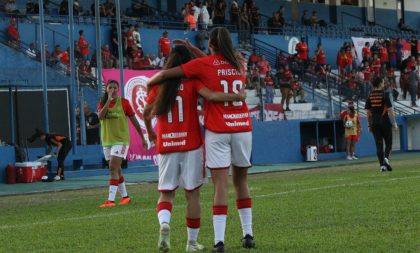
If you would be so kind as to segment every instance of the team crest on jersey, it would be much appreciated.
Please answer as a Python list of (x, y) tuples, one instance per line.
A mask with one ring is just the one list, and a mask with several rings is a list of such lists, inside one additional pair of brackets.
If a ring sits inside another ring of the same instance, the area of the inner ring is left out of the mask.
[[(134, 110), (136, 115), (136, 119), (137, 119), (141, 127), (145, 130), (144, 117), (143, 118), (144, 109), (146, 105), (147, 91), (147, 82), (149, 78), (144, 76), (137, 76), (129, 79), (125, 86), (125, 97), (129, 100), (130, 104)], [(155, 127), (158, 119), (154, 118), (152, 120), (152, 126)]]

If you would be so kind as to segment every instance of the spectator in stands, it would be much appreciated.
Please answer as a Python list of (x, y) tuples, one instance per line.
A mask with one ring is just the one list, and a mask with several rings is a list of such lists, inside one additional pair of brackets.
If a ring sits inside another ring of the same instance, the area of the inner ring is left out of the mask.
[(34, 3), (33, 0), (28, 0), (26, 4), (26, 14), (38, 14), (39, 12), (39, 5)]
[(266, 92), (266, 98), (265, 103), (273, 103), (274, 93), (274, 82), (271, 76), (271, 72), (267, 70), (265, 78), (263, 80), (264, 85)]
[(310, 26), (311, 24), (311, 19), (312, 18), (308, 17), (308, 11), (306, 10), (305, 9), (301, 18), (301, 24), (306, 26)]
[(365, 46), (362, 49), (362, 55), (363, 61), (366, 61), (371, 62), (372, 60), (372, 53), (370, 49), (370, 44), (369, 42), (365, 42)]
[(143, 56), (143, 55), (142, 51), (138, 49), (136, 45), (134, 44), (132, 48), (132, 49), (128, 55), (129, 55), (129, 68), (137, 70), (142, 68), (142, 65), (141, 60)]
[(232, 1), (230, 9), (230, 19), (231, 25), (235, 26), (238, 29), (240, 29), (239, 24), (240, 26), (240, 9), (238, 4), (236, 0)]
[(109, 69), (114, 67), (115, 65), (116, 58), (115, 57), (109, 49), (109, 45), (108, 44), (104, 44), (101, 50), (101, 54), (102, 66), (104, 69)]
[(60, 4), (59, 11), (59, 15), (65, 16), (68, 15), (68, 0), (62, 0), (62, 2)]
[(286, 56), (284, 55), (283, 51), (280, 51), (278, 57), (278, 64), (277, 68), (283, 67), (283, 69), (285, 65), (288, 65), (288, 61)]
[(167, 57), (163, 56), (163, 53), (161, 52), (158, 53), (158, 58), (160, 59), (159, 63), (158, 67), (159, 65), (158, 69), (159, 67), (160, 69), (164, 67), (165, 63), (166, 63)]
[(213, 16), (213, 24), (216, 25), (224, 25), (225, 23), (225, 19), (226, 5), (224, 1), (225, 0), (218, 0), (218, 1), (214, 9)]
[(115, 17), (115, 5), (112, 0), (107, 0), (105, 4), (103, 4), (105, 13), (106, 18), (107, 17)]
[[(136, 44), (136, 41), (134, 33), (135, 33), (135, 27), (134, 25), (130, 25), (128, 30), (125, 36), (125, 50), (128, 56), (129, 55), (130, 55), (134, 45)], [(137, 49), (141, 51), (141, 50), (142, 49), (137, 47)]]
[(32, 58), (36, 58), (36, 50), (35, 43), (31, 43), (30, 42), (29, 47), (25, 52), (28, 57)]
[(289, 104), (291, 96), (291, 81), (293, 77), (293, 73), (289, 70), (289, 66), (285, 64), (284, 69), (281, 67), (277, 70), (276, 76), (277, 82), (280, 88), (281, 92), (281, 103), (284, 108), (285, 103), (286, 105), (286, 111), (290, 111), (289, 106)]
[(259, 73), (259, 77), (262, 85), (260, 86), (263, 86), (264, 78), (265, 78), (267, 73), (270, 72), (271, 72), (271, 68), (270, 64), (266, 59), (264, 55), (261, 55), (259, 61), (257, 62), (257, 66)]
[(153, 65), (152, 67), (151, 62), (149, 56), (147, 54), (143, 54), (143, 56), (140, 60), (140, 63), (141, 69), (153, 69)]
[(191, 8), (191, 4), (188, 2), (189, 3), (185, 3), (183, 8), (181, 10), (181, 15), (182, 13), (184, 23), (187, 23), (187, 15), (190, 14), (191, 9), (189, 8)]
[(370, 49), (372, 53), (372, 55), (377, 55), (378, 57), (379, 53), (379, 41), (377, 40), (376, 39)]
[(116, 25), (113, 25), (111, 29), (110, 38), (111, 42), (110, 47), (110, 49), (113, 55), (117, 57), (118, 55), (118, 34)]
[(395, 39), (391, 39), (390, 44), (389, 42), (388, 47), (389, 63), (390, 68), (396, 69), (397, 67), (397, 44)]
[(99, 129), (100, 123), (99, 118), (96, 112), (92, 112), (89, 106), (85, 101), (84, 106), (85, 121), (86, 129), (86, 144), (91, 145), (99, 144)]
[(207, 7), (208, 5), (208, 1), (204, 1), (204, 2), (201, 8), (200, 13), (201, 20), (202, 24), (202, 28), (205, 30), (207, 30), (209, 25), (210, 19), (210, 15), (209, 11)]
[(371, 67), (370, 66), (369, 62), (366, 61), (364, 64), (364, 67), (362, 71), (364, 76), (363, 81), (364, 81), (361, 88), (362, 97), (366, 98), (369, 91), (369, 89), (371, 85), (372, 75), (373, 71)]
[(86, 40), (84, 36), (84, 32), (85, 31), (81, 30), (79, 32), (79, 37), (78, 44), (80, 48), (80, 51), (84, 60), (87, 60), (89, 55), (89, 48), (90, 46)]
[(195, 5), (197, 4), (193, 1), (190, 1), (192, 8), (191, 6), (191, 11), (193, 15), (195, 24), (198, 24), (199, 20), (199, 15), (200, 17), (201, 10), (200, 5), (202, 4)]
[(300, 42), (296, 44), (295, 51), (296, 49), (297, 54), (297, 58), (301, 59), (305, 64), (307, 64), (306, 63), (308, 59), (308, 46), (305, 41), (305, 39), (306, 38), (302, 37)]
[(400, 68), (401, 66), (403, 55), (402, 51), (403, 47), (403, 43), (402, 45), (401, 40), (402, 39), (398, 38), (396, 40), (396, 55), (397, 67)]
[(317, 16), (317, 11), (313, 10), (315, 11), (312, 11), (312, 15), (310, 19), (310, 22), (312, 26), (318, 26), (319, 24), (319, 20)]
[(94, 78), (92, 74), (92, 69), (90, 60), (83, 60), (79, 65), (79, 81), (82, 83), (86, 84), (90, 84), (91, 82)]
[(378, 75), (380, 71), (381, 65), (381, 61), (377, 54), (374, 54), (372, 64), (372, 70), (374, 73), (374, 74)]
[(15, 18), (11, 18), (9, 22), (9, 25), (7, 29), (7, 37), (9, 46), (10, 46), (16, 49), (19, 49), (20, 45), (20, 34), (17, 28), (17, 22)]
[[(49, 63), (50, 61), (51, 55), (49, 51), (48, 50), (48, 44), (46, 44), (44, 45), (45, 51), (46, 62)], [(37, 54), (37, 60), (40, 61), (41, 61), (41, 51), (38, 51)]]
[(256, 6), (255, 1), (252, 1), (250, 7), (249, 11), (250, 15), (250, 20), (251, 28), (253, 32), (256, 32), (259, 26), (260, 21), (260, 17), (259, 8)]
[(248, 66), (252, 66), (257, 64), (260, 60), (260, 56), (257, 53), (257, 51), (254, 47), (253, 52), (249, 57), (248, 62)]
[(78, 0), (74, 0), (73, 5), (73, 13), (75, 16), (79, 16), (81, 12), (82, 8), (80, 5), (79, 1)]
[(282, 15), (281, 15), (279, 11), (278, 11), (274, 13), (272, 17), (269, 18), (267, 23), (267, 27), (269, 31), (269, 34), (277, 34), (282, 33), (282, 31), (284, 24), (284, 19)]
[(416, 67), (412, 67), (410, 72), (409, 75), (409, 91), (411, 99), (411, 105), (412, 107), (416, 107), (418, 106), (416, 103), (416, 98), (418, 91), (418, 85), (420, 80), (418, 74), (416, 70)]
[(163, 35), (159, 40), (158, 47), (158, 52), (161, 52), (166, 59), (168, 55), (171, 50), (171, 43), (169, 38), (168, 37), (168, 32), (164, 30)]
[(18, 14), (20, 13), (17, 7), (16, 2), (15, 0), (7, 0), (9, 1), (5, 4), (4, 8), (6, 12), (6, 13), (11, 14)]
[(389, 59), (388, 50), (386, 46), (385, 47), (385, 43), (379, 45), (379, 53), (381, 65), (385, 65), (388, 66), (389, 64)]
[(191, 30), (192, 31), (197, 31), (197, 25), (194, 15), (192, 15), (192, 11), (189, 11), (186, 15), (185, 19), (187, 24), (187, 28), (186, 32), (187, 32)]
[(322, 45), (320, 42), (317, 47), (317, 50), (315, 51), (315, 55), (314, 55), (316, 60), (317, 66), (318, 69), (326, 64), (326, 57), (325, 52), (322, 47)]
[(418, 41), (416, 37), (416, 36), (413, 35), (410, 40), (411, 50), (411, 56), (414, 56), (417, 60), (418, 54), (419, 56), (418, 49)]
[(398, 24), (398, 28), (402, 31), (414, 32), (413, 29), (409, 28), (405, 23), (404, 19), (402, 18), (401, 17)]
[(159, 68), (160, 64), (160, 60), (162, 60), (158, 57), (155, 57), (157, 56), (153, 53), (151, 53), (150, 56), (150, 65), (154, 68), (156, 69)]

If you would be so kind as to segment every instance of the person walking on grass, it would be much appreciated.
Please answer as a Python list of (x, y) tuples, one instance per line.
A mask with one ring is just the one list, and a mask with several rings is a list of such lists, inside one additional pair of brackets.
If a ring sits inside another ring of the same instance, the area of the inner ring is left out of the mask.
[[(196, 79), (191, 80), (183, 79), (172, 79), (164, 82), (159, 86), (155, 86), (149, 91), (144, 115), (146, 127), (151, 141), (156, 142), (159, 156), (159, 183), (158, 188), (160, 195), (157, 206), (157, 211), (160, 228), (160, 235), (158, 243), (159, 252), (168, 252), (170, 248), (170, 223), (175, 191), (179, 186), (184, 187), (187, 203), (186, 214), (186, 221), (188, 237), (186, 252), (202, 251), (205, 247), (197, 242), (200, 225), (201, 212), (200, 207), (200, 188), (205, 179), (201, 130), (199, 123), (197, 107), (199, 94), (209, 101), (240, 101), (245, 99), (244, 89), (238, 94), (229, 94), (221, 92), (213, 93), (203, 83)], [(171, 51), (164, 69), (176, 67), (188, 62), (193, 58), (186, 45), (177, 45)], [(151, 120), (153, 115), (158, 116), (157, 129), (157, 136), (152, 127)], [(168, 140), (168, 136), (175, 134), (179, 135), (172, 141)]]
[(106, 85), (106, 91), (98, 105), (98, 111), (101, 127), (101, 141), (103, 148), (105, 158), (108, 163), (110, 171), (109, 192), (108, 198), (104, 204), (100, 205), (100, 208), (113, 207), (115, 206), (115, 199), (117, 191), (120, 191), (122, 199), (118, 204), (123, 205), (130, 203), (131, 199), (128, 195), (121, 167), (122, 162), (126, 157), (129, 149), (130, 137), (127, 117), (128, 117), (136, 129), (142, 140), (143, 147), (147, 149), (147, 143), (144, 138), (142, 131), (135, 117), (135, 113), (127, 100), (118, 96), (119, 83), (114, 80), (109, 80)]
[[(245, 102), (241, 101), (219, 103), (207, 101), (205, 105), (204, 121), (205, 127), (206, 167), (211, 170), (214, 189), (213, 213), (214, 243), (213, 252), (224, 252), (225, 233), (228, 207), (228, 189), (229, 169), (232, 165), (232, 176), (236, 194), (236, 203), (242, 227), (242, 247), (247, 248), (255, 248), (252, 225), (252, 201), (247, 181), (248, 169), (252, 166), (250, 160), (252, 148), (252, 124), (249, 111)], [(245, 61), (238, 56), (233, 47), (229, 31), (225, 28), (217, 27), (212, 30), (209, 37), (209, 47), (211, 51), (211, 55), (192, 60), (178, 67), (167, 69), (156, 74), (149, 80), (148, 85), (152, 86), (173, 78), (180, 78), (184, 77), (199, 80), (212, 90), (231, 94), (239, 92), (245, 84), (246, 74)]]
[[(365, 107), (367, 111), (368, 129), (372, 133), (375, 140), (377, 155), (380, 166), (380, 172), (389, 171), (393, 171), (389, 161), (392, 148), (392, 128), (398, 131), (398, 126), (396, 122), (390, 98), (388, 93), (384, 91), (384, 80), (380, 77), (376, 77), (372, 83), (373, 89), (369, 95)], [(383, 148), (385, 143), (385, 149)]]

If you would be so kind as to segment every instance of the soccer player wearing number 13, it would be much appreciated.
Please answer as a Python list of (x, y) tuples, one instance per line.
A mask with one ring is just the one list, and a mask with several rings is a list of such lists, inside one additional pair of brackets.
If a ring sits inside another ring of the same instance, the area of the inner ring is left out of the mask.
[[(204, 108), (205, 139), (206, 155), (206, 167), (211, 170), (214, 189), (213, 213), (214, 239), (215, 243), (213, 252), (224, 252), (224, 242), (228, 204), (228, 183), (229, 169), (232, 164), (233, 182), (236, 190), (237, 206), (243, 230), (242, 247), (247, 248), (255, 248), (252, 226), (252, 204), (247, 181), (248, 168), (251, 167), (250, 158), (252, 146), (252, 126), (249, 111), (245, 102), (233, 102), (217, 103), (206, 100)], [(178, 67), (167, 69), (158, 73), (149, 80), (149, 87), (172, 78), (180, 78), (199, 79), (209, 90), (232, 94), (238, 93), (245, 84), (246, 71), (244, 61), (235, 53), (229, 32), (224, 28), (214, 28), (211, 32), (209, 38), (209, 47), (212, 53), (211, 55), (193, 60)]]

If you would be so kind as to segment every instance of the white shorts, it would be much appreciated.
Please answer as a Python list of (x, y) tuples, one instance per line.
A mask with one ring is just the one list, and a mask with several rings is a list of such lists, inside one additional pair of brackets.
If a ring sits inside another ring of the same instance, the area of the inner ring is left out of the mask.
[(129, 147), (129, 145), (121, 144), (117, 145), (103, 147), (104, 157), (105, 155), (105, 160), (110, 161), (112, 156), (119, 157), (125, 159), (126, 159), (128, 153)]
[(230, 133), (216, 133), (206, 129), (205, 136), (206, 160), (206, 167), (210, 169), (218, 169), (229, 168), (231, 164), (238, 167), (242, 167), (247, 168), (251, 167), (250, 156), (251, 158), (252, 144), (252, 132)]
[(197, 149), (185, 152), (179, 152), (163, 154), (158, 154), (159, 176), (158, 191), (172, 191), (176, 189), (180, 186), (187, 191), (191, 191), (196, 189), (206, 182), (206, 178), (203, 157), (203, 150), (201, 146)]

